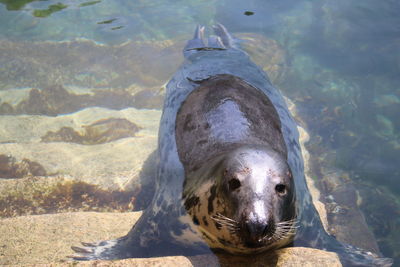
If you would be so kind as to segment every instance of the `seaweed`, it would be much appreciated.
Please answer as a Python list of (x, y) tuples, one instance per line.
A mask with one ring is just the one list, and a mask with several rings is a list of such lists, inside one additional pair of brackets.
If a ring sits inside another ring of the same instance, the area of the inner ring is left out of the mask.
[(36, 17), (40, 17), (42, 18), (50, 16), (52, 13), (60, 11), (68, 7), (68, 6), (61, 3), (56, 3), (58, 4), (51, 5), (46, 9), (38, 9), (33, 11), (33, 15)]
[(84, 130), (82, 133), (76, 131), (70, 127), (63, 127), (56, 132), (49, 131), (46, 135), (41, 138), (42, 142), (65, 142), (76, 143), (86, 145), (90, 145), (101, 144), (128, 137), (134, 137), (135, 133), (139, 131), (140, 127), (131, 122), (126, 119), (112, 118), (105, 119), (99, 120), (89, 125), (83, 126)]
[(20, 178), (28, 176), (46, 176), (47, 173), (43, 166), (36, 162), (32, 161), (28, 159), (24, 159), (19, 162), (13, 157), (8, 155), (0, 154), (0, 178)]
[(27, 191), (12, 191), (0, 197), (0, 217), (12, 217), (24, 215), (33, 215), (55, 213), (78, 211), (118, 212), (137, 210), (141, 210), (145, 208), (152, 198), (154, 191), (153, 185), (149, 185), (142, 187), (138, 187), (132, 190), (105, 190), (99, 186), (80, 181), (62, 181), (55, 184), (47, 185), (47, 187), (33, 186)]

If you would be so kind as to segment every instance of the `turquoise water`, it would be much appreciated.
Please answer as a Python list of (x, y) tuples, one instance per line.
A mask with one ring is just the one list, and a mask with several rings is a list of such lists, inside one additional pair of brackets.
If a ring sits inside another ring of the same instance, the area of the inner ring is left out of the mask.
[[(59, 75), (50, 82), (60, 79), (64, 85), (99, 88), (124, 88), (134, 84), (150, 88), (161, 86), (173, 72), (180, 59), (172, 65), (165, 60), (165, 54), (153, 54), (153, 65), (148, 66), (153, 70), (159, 68), (156, 79), (146, 76), (146, 68), (141, 76), (118, 65), (118, 60), (100, 59), (102, 52), (94, 52), (87, 62), (81, 62), (68, 69), (61, 68), (57, 73), (40, 65), (42, 73), (33, 71), (34, 63), (23, 69), (19, 53), (26, 51), (29, 56), (36, 53), (44, 41), (58, 42), (88, 39), (100, 45), (121, 45), (131, 42), (142, 43), (141, 49), (167, 41), (178, 43), (190, 37), (196, 24), (211, 25), (216, 22), (223, 23), (232, 33), (255, 33), (277, 41), (286, 54), (284, 75), (274, 83), (296, 104), (311, 136), (310, 149), (324, 168), (344, 171), (355, 184), (361, 198), (360, 207), (378, 242), (380, 249), (385, 256), (395, 258), (398, 265), (400, 258), (400, 170), (400, 121), (398, 117), (400, 109), (400, 14), (400, 2), (393, 0), (372, 0), (358, 1), (354, 0), (318, 1), (290, 0), (216, 1), (144, 1), (115, 0), (77, 1), (26, 1), (0, 0), (0, 41), (6, 40), (19, 49), (18, 56), (12, 54), (12, 49), (3, 49), (0, 55), (1, 71), (0, 90), (21, 88), (46, 87), (48, 74)], [(96, 64), (102, 69), (79, 69), (81, 65), (87, 68)], [(79, 48), (76, 53), (89, 53), (92, 49)], [(62, 66), (67, 59), (61, 55), (57, 66)], [(113, 105), (122, 108), (123, 104)]]

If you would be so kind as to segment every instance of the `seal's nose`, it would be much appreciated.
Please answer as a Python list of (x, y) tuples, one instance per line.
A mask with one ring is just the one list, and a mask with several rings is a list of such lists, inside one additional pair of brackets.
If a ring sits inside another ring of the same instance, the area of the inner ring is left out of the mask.
[(261, 220), (246, 220), (243, 226), (244, 228), (246, 242), (249, 247), (255, 247), (262, 246), (264, 237), (265, 238), (273, 235), (274, 228), (274, 224), (272, 220), (267, 221)]

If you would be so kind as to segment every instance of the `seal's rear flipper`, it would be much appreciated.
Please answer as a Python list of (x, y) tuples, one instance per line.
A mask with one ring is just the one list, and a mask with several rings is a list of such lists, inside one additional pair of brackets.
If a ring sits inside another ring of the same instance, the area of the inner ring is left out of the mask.
[(204, 48), (206, 46), (204, 38), (204, 26), (198, 25), (196, 28), (193, 39), (189, 40), (186, 45), (184, 49), (184, 56), (186, 57), (190, 54), (195, 50)]
[(220, 37), (218, 36), (210, 36), (208, 39), (208, 45), (209, 49), (219, 49), (223, 50), (226, 49), (226, 48), (223, 43)]
[(235, 39), (233, 37), (223, 25), (219, 23), (215, 24), (217, 25), (213, 25), (213, 29), (216, 35), (220, 37), (225, 47), (230, 48), (237, 48), (235, 43)]

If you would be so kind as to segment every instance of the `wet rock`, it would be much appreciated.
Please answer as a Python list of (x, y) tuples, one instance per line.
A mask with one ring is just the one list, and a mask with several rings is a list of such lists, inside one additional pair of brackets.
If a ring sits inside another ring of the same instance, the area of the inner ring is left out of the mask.
[(177, 266), (293, 266), (341, 266), (337, 254), (308, 248), (290, 248), (282, 249), (270, 254), (247, 257), (241, 257), (229, 255), (218, 255), (218, 259), (212, 255), (202, 255), (191, 257), (180, 256), (142, 259), (132, 259), (108, 261), (70, 262), (61, 262), (66, 260), (68, 255), (72, 255), (71, 245), (78, 245), (81, 241), (90, 242), (112, 239), (125, 235), (139, 217), (141, 213), (109, 213), (78, 212), (74, 213), (53, 214), (34, 216), (24, 216), (12, 218), (0, 219), (0, 231), (6, 234), (0, 235), (0, 264), (17, 264), (27, 266), (27, 264), (46, 264), (41, 266), (84, 266)]
[(398, 249), (398, 240), (400, 240), (400, 204), (394, 194), (387, 189), (382, 187), (378, 187), (373, 184), (370, 184), (366, 181), (360, 188), (359, 192), (360, 198), (360, 206), (365, 212), (365, 217), (375, 235), (377, 236), (377, 242), (381, 250), (384, 255), (390, 255), (394, 259), (395, 265), (400, 261), (400, 252)]
[(68, 255), (71, 255), (71, 245), (76, 245), (83, 241), (88, 241), (103, 240), (115, 238), (125, 235), (129, 230), (132, 225), (140, 216), (141, 212), (129, 213), (106, 213), (84, 212), (77, 212), (75, 213), (51, 214), (41, 215), (23, 216), (1, 219), (0, 228), (2, 235), (0, 235), (0, 265), (9, 264), (14, 264), (53, 263), (58, 264), (62, 261), (66, 260)]
[(323, 251), (315, 249), (299, 247), (293, 247), (276, 250), (270, 253), (266, 253), (258, 255), (253, 255), (250, 257), (244, 257), (228, 255), (218, 255), (220, 266), (238, 266), (269, 266), (273, 267), (278, 266), (280, 267), (287, 266), (342, 266), (337, 255), (335, 253)]
[(380, 251), (374, 235), (368, 226), (364, 215), (359, 207), (360, 201), (360, 197), (358, 192), (354, 183), (350, 178), (348, 174), (343, 171), (338, 170), (328, 169), (320, 162), (318, 163), (314, 161), (312, 164), (315, 172), (319, 174), (318, 185), (321, 191), (322, 197), (321, 199), (325, 205), (327, 212), (328, 228), (328, 232), (336, 237), (340, 241), (366, 250), (378, 254), (380, 253)]
[(83, 126), (84, 132), (80, 133), (69, 127), (63, 127), (56, 132), (49, 131), (46, 135), (41, 138), (43, 142), (65, 142), (82, 144), (87, 145), (101, 144), (128, 137), (134, 137), (136, 133), (140, 128), (136, 125), (128, 120), (119, 118), (110, 118), (108, 119), (104, 119), (97, 121), (90, 125)]
[[(332, 151), (325, 148), (316, 140), (316, 135), (311, 140), (309, 133), (299, 126), (300, 140), (307, 184), (311, 193), (314, 205), (319, 213), (321, 220), (326, 231), (336, 237), (339, 241), (359, 247), (379, 254), (380, 252), (374, 235), (368, 227), (364, 216), (360, 209), (359, 195), (354, 183), (350, 178), (348, 173), (327, 167), (332, 166), (335, 154)], [(299, 122), (300, 126), (306, 123), (298, 117), (298, 110), (291, 101), (287, 100), (290, 111)]]
[[(161, 87), (173, 74), (183, 61), (182, 50), (188, 36), (184, 36), (175, 40), (153, 41), (129, 41), (119, 45), (104, 45), (88, 40), (83, 40), (60, 42), (14, 42), (6, 40), (0, 40), (0, 65), (3, 71), (0, 72), (0, 88), (4, 89), (28, 87), (33, 88), (48, 88), (56, 84), (69, 84), (85, 88), (109, 88), (120, 89), (127, 88), (133, 84), (143, 87)], [(276, 77), (282, 78), (279, 68), (286, 65), (283, 51), (276, 42), (256, 34), (238, 35), (248, 41), (244, 46), (247, 51), (254, 55), (253, 59), (268, 70), (273, 82)]]
[(320, 202), (321, 197), (321, 193), (316, 184), (317, 184), (316, 174), (312, 167), (312, 155), (309, 150), (307, 145), (310, 141), (310, 136), (308, 132), (300, 125), (305, 125), (304, 123), (298, 115), (298, 111), (296, 107), (293, 102), (286, 98), (285, 97), (286, 102), (291, 113), (298, 122), (298, 126), (297, 128), (299, 132), (299, 141), (301, 148), (302, 155), (304, 162), (304, 173), (307, 185), (309, 192), (312, 197), (312, 201), (318, 213), (325, 231), (328, 231), (329, 226), (327, 218), (327, 212), (324, 203)]

